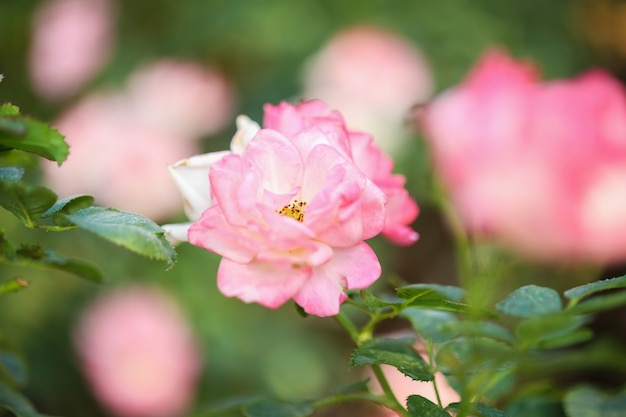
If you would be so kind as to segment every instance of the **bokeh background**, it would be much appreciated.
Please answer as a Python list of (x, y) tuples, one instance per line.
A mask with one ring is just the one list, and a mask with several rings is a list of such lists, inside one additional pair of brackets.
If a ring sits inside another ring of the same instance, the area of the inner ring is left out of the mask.
[[(235, 116), (243, 113), (260, 122), (264, 103), (322, 97), (346, 113), (349, 125), (374, 131), (376, 140), (396, 158), (397, 171), (407, 176), (407, 186), (422, 210), (414, 225), (421, 238), (414, 246), (399, 248), (379, 238), (371, 242), (382, 260), (384, 275), (379, 285), (382, 291), (390, 281), (457, 283), (451, 241), (441, 214), (433, 204), (431, 176), (425, 148), (408, 119), (410, 108), (459, 81), (486, 47), (498, 45), (540, 64), (545, 78), (571, 77), (591, 67), (604, 67), (620, 78), (626, 75), (626, 3), (614, 0), (531, 0), (517, 1), (401, 0), (343, 1), (99, 0), (1, 0), (0, 15), (0, 101), (18, 104), (23, 112), (52, 123), (65, 134), (82, 163), (68, 160), (66, 171), (28, 160), (30, 180), (47, 182), (61, 197), (76, 193), (94, 194), (100, 203), (143, 213), (160, 223), (183, 221), (182, 204), (166, 174), (166, 164), (199, 152), (226, 149), (235, 130)], [(68, 416), (117, 415), (95, 396), (84, 374), (75, 338), (84, 311), (96, 297), (118, 288), (139, 284), (162, 290), (177, 307), (196, 341), (201, 369), (186, 414), (227, 398), (265, 393), (288, 399), (312, 398), (362, 377), (357, 370), (349, 371), (346, 363), (352, 345), (331, 319), (301, 318), (291, 304), (275, 312), (222, 297), (216, 289), (215, 274), (219, 258), (187, 243), (178, 247), (179, 262), (173, 269), (129, 253), (85, 233), (47, 234), (24, 230), (5, 213), (0, 213), (3, 228), (18, 241), (42, 241), (65, 254), (89, 260), (102, 269), (107, 282), (99, 286), (62, 273), (2, 267), (2, 279), (22, 275), (32, 283), (28, 290), (0, 299), (0, 333), (24, 353), (29, 371), (26, 393), (45, 414)], [(341, 33), (345, 40), (331, 53), (327, 51)]]

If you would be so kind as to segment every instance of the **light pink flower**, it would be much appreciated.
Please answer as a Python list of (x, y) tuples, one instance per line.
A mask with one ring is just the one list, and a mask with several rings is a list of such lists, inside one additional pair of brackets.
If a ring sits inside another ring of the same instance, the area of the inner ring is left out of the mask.
[(193, 399), (201, 366), (198, 348), (191, 332), (179, 312), (168, 298), (153, 288), (133, 287), (103, 295), (86, 309), (75, 331), (75, 342), (85, 375), (99, 401), (116, 415), (122, 417), (174, 417), (183, 415)]
[(224, 127), (231, 119), (234, 103), (234, 94), (233, 89), (225, 77), (216, 69), (200, 65), (190, 61), (183, 61), (172, 59), (163, 59), (146, 65), (131, 75), (128, 84), (128, 91), (139, 112), (139, 117), (143, 117), (149, 122), (173, 133), (188, 137), (195, 137), (214, 133)]
[(378, 144), (387, 152), (394, 154), (400, 150), (409, 133), (405, 121), (409, 109), (416, 103), (422, 102), (431, 95), (433, 88), (432, 76), (428, 64), (419, 49), (409, 41), (398, 34), (374, 26), (360, 25), (342, 30), (333, 36), (311, 60), (306, 69), (304, 83), (304, 96), (323, 100), (333, 108), (340, 110), (350, 128), (371, 133)]
[(53, 163), (43, 163), (47, 184), (63, 197), (75, 194), (87, 194), (94, 195), (98, 204), (138, 213), (153, 219), (165, 219), (179, 212), (180, 206), (176, 187), (172, 184), (165, 167), (186, 155), (197, 153), (198, 143), (173, 134), (143, 121), (137, 114), (136, 106), (122, 93), (100, 93), (89, 96), (67, 111), (53, 124), (65, 137), (70, 146), (70, 155), (61, 167)]
[(353, 160), (356, 165), (384, 192), (388, 201), (385, 224), (382, 232), (385, 237), (399, 245), (409, 245), (415, 242), (419, 235), (408, 226), (416, 219), (419, 211), (417, 205), (404, 187), (405, 177), (398, 174), (393, 174), (393, 160), (380, 149), (374, 142), (372, 137), (368, 134), (346, 130), (343, 118), (339, 112), (331, 109), (325, 104), (319, 100), (303, 101), (296, 106), (283, 102), (276, 106), (270, 105), (265, 105), (264, 127), (278, 130), (288, 135), (296, 134), (301, 131), (313, 127), (320, 128), (330, 132), (330, 137), (334, 137), (338, 147)]
[(620, 83), (602, 71), (591, 71), (575, 79), (540, 83), (533, 68), (527, 64), (514, 61), (501, 51), (488, 51), (463, 83), (443, 94), (425, 108), (420, 119), (432, 149), (437, 169), (464, 224), (471, 232), (499, 239), (510, 246), (535, 257), (557, 260), (616, 261), (626, 257), (626, 188), (626, 97)]
[[(380, 265), (374, 253), (364, 240), (379, 234), (384, 226), (386, 199), (382, 191), (354, 164), (349, 155), (347, 134), (342, 124), (323, 120), (290, 132), (261, 128), (244, 116), (238, 119), (239, 129), (231, 144), (231, 151), (198, 156), (181, 161), (169, 169), (183, 195), (188, 214), (192, 222), (200, 212), (200, 219), (191, 225), (164, 225), (165, 230), (173, 240), (183, 240), (187, 228), (189, 242), (223, 256), (218, 272), (217, 283), (221, 292), (228, 296), (235, 296), (247, 302), (256, 302), (270, 308), (277, 308), (292, 298), (310, 314), (325, 316), (337, 314), (348, 290), (368, 287), (380, 276)], [(207, 173), (209, 182), (202, 185), (202, 177)]]
[(110, 0), (52, 0), (43, 2), (34, 15), (32, 43), (29, 54), (29, 69), (34, 90), (43, 97), (51, 99), (64, 99), (74, 94), (101, 69), (111, 55), (114, 38), (114, 14), (113, 5)]

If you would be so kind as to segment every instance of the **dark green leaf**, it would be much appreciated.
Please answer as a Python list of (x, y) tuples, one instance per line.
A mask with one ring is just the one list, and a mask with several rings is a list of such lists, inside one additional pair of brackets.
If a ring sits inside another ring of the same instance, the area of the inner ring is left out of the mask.
[(368, 377), (368, 379), (360, 381), (344, 386), (338, 388), (333, 390), (332, 394), (342, 394), (358, 392), (369, 392), (369, 385), (370, 381)]
[(23, 395), (12, 389), (4, 385), (0, 384), (0, 407), (9, 410), (14, 413), (16, 417), (50, 417), (45, 415), (38, 413), (32, 405)]
[(529, 285), (520, 288), (511, 293), (502, 301), (496, 305), (496, 308), (503, 313), (517, 317), (532, 317), (552, 314), (561, 311), (562, 305), (559, 295), (555, 290), (549, 288), (533, 285)]
[[(522, 345), (526, 347), (546, 347), (555, 343), (566, 343), (570, 338), (566, 336), (574, 332), (578, 333), (577, 330), (582, 326), (588, 322), (588, 318), (583, 316), (576, 316), (560, 314), (549, 316), (531, 317), (520, 322), (516, 328), (515, 333)], [(581, 335), (577, 335), (572, 340), (574, 343)], [(552, 343), (548, 342), (552, 339)]]
[(266, 399), (262, 399), (248, 404), (243, 407), (244, 415), (248, 417), (304, 417), (312, 415), (316, 410), (309, 403), (282, 403)]
[(132, 251), (149, 258), (166, 261), (170, 266), (174, 264), (176, 256), (175, 250), (165, 237), (164, 231), (155, 223), (148, 219), (137, 214), (122, 212), (112, 208), (89, 207), (64, 216), (71, 222), (83, 229), (92, 232), (101, 237)]
[(59, 200), (42, 215), (43, 218), (48, 217), (58, 213), (70, 214), (79, 210), (85, 208), (92, 206), (94, 202), (94, 197), (87, 195), (75, 195)]
[(505, 410), (507, 414), (511, 417), (565, 417), (561, 403), (555, 399), (547, 396), (534, 396), (532, 397), (527, 397), (515, 400), (508, 405)]
[(13, 383), (18, 385), (22, 385), (26, 383), (26, 369), (21, 357), (15, 352), (4, 347), (0, 346), (0, 372), (8, 376)]
[(350, 367), (361, 366), (368, 366), (378, 364), (386, 364), (395, 367), (404, 374), (415, 380), (422, 381), (432, 381), (434, 377), (429, 368), (420, 355), (412, 346), (414, 341), (410, 339), (372, 339), (365, 342), (354, 350), (351, 357), (350, 362)]
[(579, 386), (567, 392), (564, 398), (564, 406), (567, 417), (622, 417), (626, 415), (626, 391), (615, 396), (611, 396), (591, 386)]
[[(470, 410), (468, 415), (475, 417), (508, 417), (507, 413), (492, 407), (486, 405), (481, 403), (469, 403), (471, 404), (466, 404)], [(448, 405), (447, 409), (457, 411), (461, 408), (462, 404), (460, 403), (452, 403)]]
[(0, 205), (13, 214), (26, 226), (32, 228), (36, 226), (37, 221), (55, 202), (57, 198), (56, 194), (47, 188), (41, 186), (31, 187), (16, 183), (0, 182)]
[(0, 167), (0, 181), (4, 181), (13, 183), (18, 181), (23, 177), (24, 169), (20, 167)]
[(50, 268), (70, 273), (78, 276), (84, 279), (97, 283), (101, 283), (103, 279), (102, 275), (98, 269), (89, 263), (79, 260), (66, 258), (62, 255), (48, 248), (43, 248), (37, 245), (28, 245), (20, 248), (16, 253), (21, 264)]
[(576, 314), (587, 314), (596, 313), (612, 309), (626, 305), (626, 291), (621, 291), (613, 294), (603, 295), (599, 295), (584, 301), (577, 305), (567, 310), (569, 313)]
[(564, 296), (574, 302), (576, 302), (588, 296), (598, 292), (606, 290), (626, 287), (626, 275), (618, 277), (602, 280), (579, 286), (570, 289), (564, 292)]
[(408, 412), (410, 417), (450, 417), (450, 414), (438, 405), (423, 397), (418, 395), (412, 395), (408, 397), (407, 402)]
[(359, 298), (365, 307), (371, 310), (375, 310), (387, 307), (395, 303), (390, 303), (381, 299), (377, 297), (367, 290), (360, 290), (359, 293)]
[(451, 321), (444, 323), (442, 323), (438, 330), (445, 339), (451, 339), (455, 337), (467, 336), (486, 337), (510, 343), (514, 342), (514, 337), (507, 329), (495, 323), (487, 321), (469, 320), (464, 320), (462, 321)]
[(465, 290), (459, 287), (435, 284), (412, 284), (407, 286), (401, 287), (396, 290), (399, 297), (406, 299), (411, 299), (424, 298), (425, 300), (432, 299), (446, 299), (455, 302), (461, 301), (465, 294)]
[(515, 357), (513, 349), (508, 345), (493, 339), (482, 337), (461, 337), (441, 345), (437, 353), (436, 361), (443, 372), (447, 374), (484, 372), (482, 371), (492, 372), (506, 370), (510, 369), (514, 364)]
[(435, 342), (442, 342), (448, 339), (448, 336), (444, 334), (440, 330), (443, 324), (450, 322), (455, 322), (459, 320), (452, 314), (448, 312), (412, 307), (403, 310), (400, 314), (400, 316), (409, 320), (412, 326), (423, 339)]
[[(9, 104), (0, 105), (0, 117), (3, 122), (4, 129), (0, 129), (0, 147), (7, 149), (16, 149), (36, 154), (59, 163), (59, 166), (67, 157), (69, 152), (69, 148), (62, 135), (46, 124), (42, 122), (26, 116), (20, 116), (18, 108)], [(15, 130), (19, 130), (21, 134), (15, 135)], [(9, 132), (5, 127), (9, 126)]]

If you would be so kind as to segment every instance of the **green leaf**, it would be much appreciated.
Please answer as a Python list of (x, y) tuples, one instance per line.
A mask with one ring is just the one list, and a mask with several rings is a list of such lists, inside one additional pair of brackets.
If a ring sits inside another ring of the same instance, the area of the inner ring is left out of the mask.
[[(467, 414), (474, 417), (506, 417), (509, 415), (503, 411), (497, 409), (486, 405), (481, 403), (471, 403), (467, 405), (471, 411)], [(451, 410), (457, 411), (461, 409), (463, 403), (450, 403), (446, 409)]]
[(572, 314), (587, 314), (596, 313), (612, 309), (626, 305), (626, 291), (621, 291), (613, 294), (596, 296), (588, 300), (586, 300), (575, 306), (566, 310)]
[(574, 388), (567, 392), (564, 398), (564, 406), (567, 417), (622, 417), (626, 415), (626, 391), (614, 396), (611, 396), (591, 386), (580, 386)]
[(8, 410), (14, 413), (16, 417), (50, 417), (37, 412), (33, 406), (23, 395), (12, 389), (0, 383), (0, 407)]
[(492, 372), (506, 370), (510, 369), (515, 363), (515, 357), (513, 348), (506, 344), (490, 338), (482, 337), (462, 337), (450, 341), (441, 345), (437, 353), (436, 360), (441, 370), (446, 374), (470, 373), (483, 372)]
[(73, 259), (69, 259), (49, 248), (43, 248), (38, 245), (28, 245), (22, 247), (15, 252), (23, 265), (24, 261), (28, 265), (50, 268), (70, 273), (78, 276), (84, 279), (97, 283), (101, 283), (103, 279), (101, 272), (94, 266), (84, 261)]
[(368, 290), (360, 290), (359, 293), (359, 298), (365, 307), (371, 310), (378, 310), (395, 304), (397, 303), (390, 303), (379, 298), (374, 295)]
[(59, 200), (45, 212), (42, 216), (43, 218), (51, 216), (58, 213), (70, 214), (79, 210), (85, 208), (92, 206), (94, 202), (94, 197), (87, 195), (75, 195)]
[(562, 303), (558, 293), (554, 290), (549, 288), (533, 285), (529, 285), (517, 289), (496, 305), (496, 309), (511, 316), (520, 317), (532, 317), (553, 314), (562, 310)]
[(14, 384), (21, 385), (26, 384), (26, 369), (22, 358), (15, 352), (4, 347), (0, 346), (0, 370), (2, 374), (7, 375)]
[(564, 292), (565, 297), (571, 300), (572, 303), (576, 303), (583, 298), (587, 297), (598, 292), (613, 289), (626, 287), (626, 275), (623, 276), (602, 280), (579, 286), (570, 289)]
[(458, 319), (452, 314), (448, 312), (412, 307), (403, 310), (400, 314), (400, 317), (407, 319), (415, 330), (423, 339), (438, 343), (447, 340), (448, 336), (442, 333), (440, 329), (445, 323), (458, 321)]
[(24, 169), (20, 167), (0, 167), (0, 181), (4, 181), (14, 183), (18, 181), (23, 177)]
[(307, 403), (286, 403), (278, 402), (266, 399), (260, 399), (244, 406), (243, 409), (244, 415), (248, 417), (304, 417), (312, 415), (315, 411), (314, 407)]
[(489, 338), (509, 343), (514, 343), (514, 336), (504, 327), (495, 323), (487, 321), (469, 320), (464, 320), (462, 321), (451, 321), (441, 324), (438, 330), (444, 339), (449, 339), (466, 336), (483, 337)]
[(407, 402), (408, 412), (410, 417), (450, 417), (450, 414), (438, 405), (423, 397), (418, 395), (412, 395), (408, 397)]
[(548, 316), (531, 317), (520, 322), (515, 329), (516, 336), (523, 346), (541, 348), (556, 347), (562, 344), (575, 343), (586, 335), (592, 334), (589, 330), (579, 332), (580, 327), (587, 323), (589, 319), (583, 316), (576, 316), (561, 314), (557, 314)]
[(0, 182), (0, 205), (13, 214), (25, 225), (30, 228), (34, 228), (39, 219), (55, 202), (57, 198), (56, 194), (47, 188), (42, 186), (31, 187), (16, 183)]
[(445, 299), (456, 302), (460, 302), (465, 294), (465, 290), (459, 287), (435, 284), (424, 284), (413, 284), (401, 287), (396, 290), (399, 297), (406, 299), (410, 299), (425, 298), (426, 300), (430, 298), (435, 299)]
[[(16, 149), (36, 154), (50, 160), (58, 162), (59, 166), (66, 159), (69, 153), (69, 148), (62, 135), (46, 124), (42, 122), (26, 116), (20, 116), (18, 108), (9, 104), (0, 105), (0, 120), (5, 121), (1, 124), (6, 127), (0, 130), (0, 147), (7, 149)], [(15, 134), (16, 130), (19, 134)]]
[(555, 399), (546, 395), (540, 396), (525, 397), (515, 400), (508, 404), (505, 411), (510, 417), (565, 417), (561, 403)]
[(19, 277), (6, 282), (0, 284), (0, 295), (16, 292), (24, 289), (29, 286), (29, 282)]
[(154, 222), (138, 214), (123, 212), (112, 208), (94, 207), (88, 207), (72, 213), (64, 215), (69, 221), (83, 229), (91, 232), (109, 241), (148, 258), (166, 261), (171, 267), (174, 263), (176, 258), (175, 250), (165, 237), (164, 231)]
[(394, 367), (407, 376), (415, 380), (422, 381), (432, 381), (434, 377), (429, 368), (420, 355), (412, 346), (414, 341), (411, 339), (385, 339), (379, 338), (369, 340), (360, 345), (353, 351), (350, 361), (350, 367), (363, 366), (368, 366), (378, 364), (386, 364)]

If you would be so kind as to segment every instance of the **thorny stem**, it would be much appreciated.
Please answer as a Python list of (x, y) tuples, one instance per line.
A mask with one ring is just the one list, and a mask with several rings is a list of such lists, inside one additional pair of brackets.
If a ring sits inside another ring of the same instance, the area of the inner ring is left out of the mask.
[[(385, 400), (376, 400), (376, 402), (399, 413), (402, 417), (409, 417), (407, 411), (397, 399), (392, 390), (380, 366), (374, 363), (371, 367), (377, 380), (383, 391)], [(371, 329), (367, 330), (359, 331), (352, 321), (343, 312), (339, 312), (335, 317), (336, 321), (347, 331), (353, 341), (357, 346), (371, 338)]]

